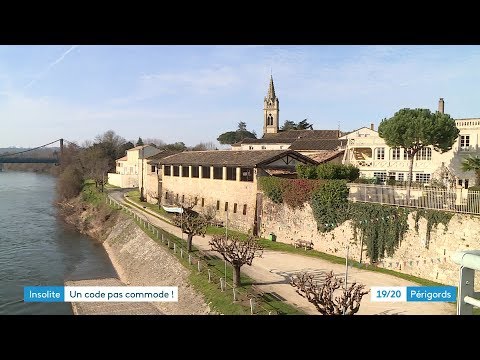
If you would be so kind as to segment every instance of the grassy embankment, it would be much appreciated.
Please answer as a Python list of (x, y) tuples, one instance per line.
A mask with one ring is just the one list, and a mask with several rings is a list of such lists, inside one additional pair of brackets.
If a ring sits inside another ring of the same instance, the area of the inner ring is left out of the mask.
[[(196, 258), (201, 258), (203, 267), (201, 272), (198, 272), (196, 260), (189, 264), (185, 241), (159, 228), (159, 234), (164, 234), (164, 239), (168, 238), (169, 243), (157, 238), (156, 230), (144, 226), (143, 222), (135, 220), (140, 227), (146, 234), (160, 245), (168, 247), (172, 252), (175, 244), (176, 252), (172, 253), (184, 267), (190, 270), (189, 281), (195, 289), (204, 295), (207, 303), (210, 303), (211, 308), (220, 313), (232, 315), (243, 315), (250, 314), (250, 303), (245, 298), (247, 293), (253, 293), (252, 285), (255, 281), (242, 273), (241, 276), (242, 286), (237, 288), (237, 292), (244, 301), (233, 302), (233, 293), (231, 288), (223, 292), (219, 288), (219, 278), (225, 276), (225, 263), (223, 260), (213, 256), (205, 256), (194, 246), (191, 254)], [(299, 315), (304, 314), (302, 311), (276, 298), (269, 293), (265, 293), (259, 297), (260, 303), (263, 308), (259, 313), (266, 314), (270, 311), (288, 315)], [(158, 209), (158, 205), (150, 204), (139, 201), (139, 191), (132, 191), (128, 193), (128, 198), (136, 203), (140, 209), (144, 207), (148, 208), (165, 217), (170, 216), (162, 209)], [(84, 191), (88, 194), (87, 198), (98, 203), (105, 201), (102, 195), (95, 194), (95, 186), (89, 188), (85, 186)], [(233, 283), (232, 268), (229, 264), (226, 268), (226, 275), (227, 283)], [(208, 282), (208, 274), (207, 267), (211, 272), (212, 282)], [(183, 250), (183, 257), (181, 257), (180, 252), (181, 247)]]

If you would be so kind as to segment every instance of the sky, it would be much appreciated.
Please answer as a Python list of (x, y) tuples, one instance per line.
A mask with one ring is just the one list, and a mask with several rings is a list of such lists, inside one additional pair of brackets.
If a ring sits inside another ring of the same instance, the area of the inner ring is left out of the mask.
[(240, 45), (154, 45), (144, 46), (68, 45), (0, 46), (0, 147), (34, 147), (62, 138), (79, 144), (111, 129), (127, 140), (142, 138), (158, 138), (167, 143), (182, 141), (188, 146), (211, 141), (215, 143), (219, 134), (236, 129), (239, 122), (246, 122), (248, 130), (253, 130), (261, 137), (263, 124), (263, 102), (272, 73), (280, 106), (280, 125), (286, 120), (299, 121), (306, 119), (317, 129), (339, 129), (349, 131), (374, 123), (376, 129), (382, 119), (391, 117), (401, 108), (426, 108), (437, 111), (440, 96), (445, 99), (445, 112), (455, 118), (480, 117), (480, 46), (420, 46), (360, 46), (310, 45), (306, 46)]

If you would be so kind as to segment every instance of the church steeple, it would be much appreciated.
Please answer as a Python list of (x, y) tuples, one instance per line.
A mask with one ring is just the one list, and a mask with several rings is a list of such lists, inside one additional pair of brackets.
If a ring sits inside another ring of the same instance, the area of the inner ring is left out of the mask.
[(273, 76), (271, 75), (267, 96), (264, 99), (264, 121), (263, 132), (264, 136), (268, 133), (278, 133), (279, 129), (279, 101), (276, 96), (274, 87)]
[(273, 80), (273, 76), (271, 75), (267, 98), (270, 99), (274, 99), (276, 97), (275, 94), (274, 84)]

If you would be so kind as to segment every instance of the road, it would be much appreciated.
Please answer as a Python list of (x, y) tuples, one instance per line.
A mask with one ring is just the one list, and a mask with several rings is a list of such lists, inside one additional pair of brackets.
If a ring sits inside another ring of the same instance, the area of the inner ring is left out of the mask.
[[(252, 266), (242, 266), (242, 272), (254, 279), (259, 289), (266, 292), (273, 292), (283, 297), (285, 301), (303, 310), (308, 314), (315, 315), (319, 314), (313, 305), (296, 293), (294, 288), (289, 284), (290, 277), (297, 273), (307, 271), (320, 280), (325, 272), (333, 271), (338, 276), (345, 277), (345, 266), (328, 262), (326, 260), (279, 251), (265, 250), (262, 257), (254, 259)], [(371, 302), (369, 293), (363, 297), (358, 315), (372, 315), (377, 314), (386, 315), (455, 315), (455, 306), (449, 303), (405, 302)], [(418, 286), (418, 284), (386, 274), (349, 267), (348, 272), (348, 283), (355, 282), (365, 284), (368, 291), (371, 286)], [(142, 216), (154, 225), (161, 228), (178, 237), (182, 237), (180, 229), (147, 212), (133, 207), (133, 211)], [(211, 247), (207, 244), (211, 238), (208, 234), (203, 237), (197, 236), (193, 238), (193, 244), (202, 250), (209, 251)], [(112, 198), (122, 203), (126, 203), (124, 196), (125, 190), (114, 190), (109, 193)]]

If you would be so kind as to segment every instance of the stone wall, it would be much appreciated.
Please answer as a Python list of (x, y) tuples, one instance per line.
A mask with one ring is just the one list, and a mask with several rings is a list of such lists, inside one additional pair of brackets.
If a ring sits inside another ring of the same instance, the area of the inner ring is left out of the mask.
[[(450, 285), (458, 286), (459, 266), (452, 262), (451, 255), (458, 251), (480, 249), (480, 217), (462, 214), (455, 214), (450, 221), (446, 230), (444, 225), (440, 224), (432, 229), (429, 250), (425, 246), (427, 220), (421, 217), (419, 221), (419, 232), (415, 231), (414, 213), (410, 213), (408, 220), (409, 229), (393, 257), (384, 258), (378, 266)], [(354, 241), (352, 224), (349, 220), (328, 233), (319, 233), (310, 204), (305, 204), (304, 208), (294, 210), (284, 204), (274, 204), (264, 196), (263, 201), (261, 227), (261, 237), (267, 237), (271, 232), (277, 236), (277, 241), (289, 243), (299, 239), (312, 241), (316, 250), (335, 255), (345, 257), (346, 242), (350, 241), (349, 258), (360, 261), (360, 246), (359, 241)], [(480, 275), (476, 275), (476, 289), (480, 288)], [(369, 262), (364, 246), (362, 261)]]

